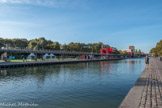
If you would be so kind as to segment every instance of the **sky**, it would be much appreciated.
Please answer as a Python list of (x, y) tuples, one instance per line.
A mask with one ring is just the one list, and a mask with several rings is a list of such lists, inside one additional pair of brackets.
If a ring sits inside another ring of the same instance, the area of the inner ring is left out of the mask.
[(159, 42), (162, 37), (162, 0), (0, 0), (0, 37), (5, 38), (23, 38), (32, 39), (42, 37), (44, 37), (48, 40), (57, 41), (63, 44), (72, 42), (93, 43), (103, 42), (104, 44), (108, 44), (117, 48), (118, 49), (128, 49), (128, 45), (134, 45), (136, 49), (140, 49), (145, 52), (148, 53), (151, 48), (155, 47), (157, 42)]

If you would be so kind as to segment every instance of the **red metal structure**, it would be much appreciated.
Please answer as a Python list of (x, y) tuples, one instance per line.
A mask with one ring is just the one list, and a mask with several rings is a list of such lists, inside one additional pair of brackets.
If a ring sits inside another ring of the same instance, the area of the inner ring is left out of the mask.
[(102, 55), (102, 57), (107, 58), (109, 58), (109, 54), (113, 52), (113, 48), (109, 48), (111, 47), (107, 45), (102, 45), (100, 52), (101, 54), (105, 54), (107, 55)]
[(101, 50), (101, 54), (109, 54), (113, 52), (113, 49), (111, 48), (104, 48), (102, 49)]
[(131, 52), (127, 52), (129, 56), (130, 55), (133, 54)]
[[(107, 45), (102, 45), (101, 50), (100, 49), (101, 54), (107, 54), (107, 55), (113, 52), (113, 48), (109, 48), (109, 46)], [(106, 46), (106, 48), (103, 47)]]

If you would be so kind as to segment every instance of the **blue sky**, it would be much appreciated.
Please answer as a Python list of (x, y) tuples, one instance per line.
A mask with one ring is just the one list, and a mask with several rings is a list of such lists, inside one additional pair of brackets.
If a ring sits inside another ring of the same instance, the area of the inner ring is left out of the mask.
[(7, 38), (24, 38), (31, 39), (35, 38), (44, 37), (49, 40), (57, 41), (62, 43), (77, 42), (91, 43), (94, 42), (102, 42), (118, 48), (119, 49), (127, 49), (129, 45), (134, 45), (137, 49), (141, 49), (145, 52), (149, 52), (150, 49), (156, 45), (156, 43), (162, 39), (162, 0), (0, 0), (0, 37)]

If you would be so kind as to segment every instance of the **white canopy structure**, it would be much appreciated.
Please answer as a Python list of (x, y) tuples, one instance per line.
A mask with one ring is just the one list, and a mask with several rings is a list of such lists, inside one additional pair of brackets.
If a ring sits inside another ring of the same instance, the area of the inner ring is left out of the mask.
[(50, 54), (49, 56), (47, 52), (43, 57), (44, 61), (47, 57), (50, 57)]
[(51, 53), (51, 54), (46, 53), (43, 57), (44, 60), (48, 58), (53, 59), (57, 57), (55, 55)]
[(36, 54), (32, 53), (28, 56), (36, 56), (34, 55)]
[(35, 55), (34, 53), (30, 53), (32, 54), (28, 55), (27, 59), (31, 59), (36, 56)]
[(49, 56), (50, 56), (50, 59), (53, 59), (57, 57), (55, 55), (51, 53)]

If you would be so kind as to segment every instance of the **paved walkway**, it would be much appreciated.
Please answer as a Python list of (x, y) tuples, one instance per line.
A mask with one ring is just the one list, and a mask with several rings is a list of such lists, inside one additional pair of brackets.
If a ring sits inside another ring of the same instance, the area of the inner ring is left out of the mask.
[(134, 86), (133, 87), (129, 92), (119, 107), (120, 108), (162, 108), (162, 61), (161, 63), (159, 59), (152, 58), (149, 67), (149, 69), (145, 69), (138, 79)]

